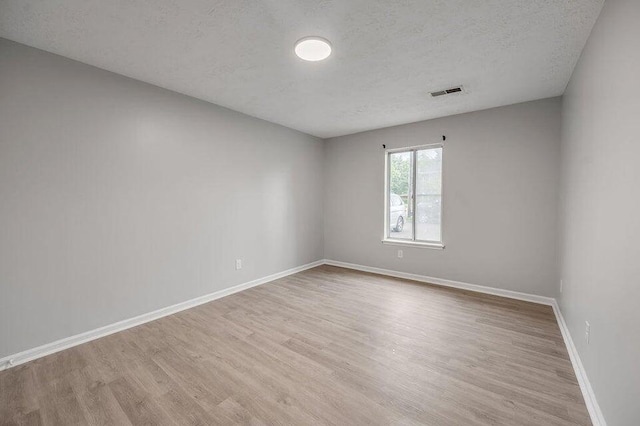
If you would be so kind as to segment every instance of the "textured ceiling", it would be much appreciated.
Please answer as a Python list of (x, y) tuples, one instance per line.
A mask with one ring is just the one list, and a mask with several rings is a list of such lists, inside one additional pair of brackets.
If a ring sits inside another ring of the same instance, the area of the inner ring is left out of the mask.
[[(604, 0), (184, 0), (0, 0), (0, 36), (211, 102), (323, 138), (553, 96), (562, 94)], [(299, 60), (293, 53), (293, 44), (299, 37), (320, 35), (331, 40), (335, 53), (325, 62), (310, 63)], [(427, 92), (460, 84), (464, 85), (466, 93), (431, 99)]]

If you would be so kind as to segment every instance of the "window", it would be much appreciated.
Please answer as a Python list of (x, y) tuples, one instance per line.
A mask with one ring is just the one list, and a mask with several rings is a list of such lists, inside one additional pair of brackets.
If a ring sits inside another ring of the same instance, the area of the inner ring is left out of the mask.
[(431, 247), (443, 248), (442, 241), (442, 174), (443, 146), (439, 144), (392, 150), (386, 150), (385, 211), (385, 226), (383, 242), (392, 243), (403, 243)]

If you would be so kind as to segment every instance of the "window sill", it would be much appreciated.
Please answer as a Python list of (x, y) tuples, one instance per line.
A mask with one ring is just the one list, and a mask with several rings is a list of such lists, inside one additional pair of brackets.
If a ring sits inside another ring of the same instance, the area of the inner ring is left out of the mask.
[(383, 239), (381, 243), (385, 244), (403, 246), (422, 248), (437, 249), (443, 250), (446, 247), (441, 243), (407, 241), (391, 239)]

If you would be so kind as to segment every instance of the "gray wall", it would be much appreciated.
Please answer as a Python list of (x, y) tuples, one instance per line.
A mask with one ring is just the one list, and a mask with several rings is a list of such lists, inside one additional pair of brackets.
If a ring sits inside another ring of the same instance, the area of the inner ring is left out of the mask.
[[(47, 53), (0, 39), (0, 357), (323, 258), (322, 257), (323, 142), (313, 137)], [(243, 258), (243, 270), (234, 271), (234, 258)]]
[[(557, 183), (559, 178), (560, 98), (543, 100), (367, 132), (331, 139), (326, 143), (325, 226), (325, 257), (329, 259), (383, 268), (546, 296), (555, 296), (557, 276), (556, 237), (557, 207)], [(444, 250), (403, 247), (404, 258), (397, 258), (398, 247), (381, 243), (383, 232), (384, 143), (390, 148), (441, 142), (441, 135), (446, 135), (443, 178), (444, 194)]]
[[(640, 148), (640, 0), (607, 0), (575, 71), (563, 99), (561, 237), (561, 277), (563, 281), (563, 292), (560, 296), (561, 308), (603, 413), (610, 426), (640, 424), (640, 295)], [(584, 338), (586, 320), (592, 325), (589, 345)]]

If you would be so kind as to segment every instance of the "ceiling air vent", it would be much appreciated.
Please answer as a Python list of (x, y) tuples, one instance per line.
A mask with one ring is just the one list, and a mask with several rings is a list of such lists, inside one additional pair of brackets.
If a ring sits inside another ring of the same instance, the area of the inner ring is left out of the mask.
[(437, 97), (446, 95), (451, 94), (462, 92), (463, 90), (462, 86), (457, 86), (459, 87), (455, 87), (443, 90), (432, 92), (431, 91), (431, 96), (433, 97)]

